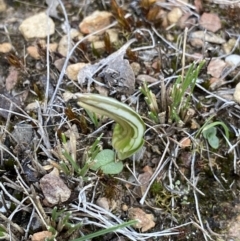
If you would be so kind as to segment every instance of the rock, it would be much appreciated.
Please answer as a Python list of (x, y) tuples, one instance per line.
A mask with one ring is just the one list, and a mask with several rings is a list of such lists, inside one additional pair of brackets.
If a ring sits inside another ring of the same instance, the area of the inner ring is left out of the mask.
[(142, 232), (146, 232), (147, 231), (155, 226), (154, 217), (152, 214), (148, 214), (143, 211), (142, 209), (138, 208), (130, 208), (128, 211), (128, 215), (129, 219), (138, 220), (138, 223), (134, 225), (135, 227), (141, 229)]
[(139, 73), (141, 69), (141, 68), (140, 64), (136, 62), (133, 62), (130, 64), (135, 76), (137, 76)]
[(6, 42), (7, 43), (4, 43), (0, 44), (0, 53), (7, 53), (11, 51), (12, 49), (12, 45), (11, 44)]
[[(82, 36), (76, 29), (71, 29), (70, 32), (70, 43), (68, 43), (68, 38), (68, 36), (66, 35), (63, 36), (59, 42), (58, 48), (58, 52), (63, 56), (66, 57), (68, 55), (68, 51), (72, 49), (73, 46), (72, 39), (77, 38), (78, 38), (78, 40), (83, 37)], [(68, 45), (68, 44), (70, 45), (68, 50)]]
[(38, 14), (37, 14), (28, 18), (23, 21), (19, 27), (19, 30), (22, 34), (26, 40), (28, 40), (32, 38), (43, 38), (47, 37), (48, 34), (51, 35), (55, 32), (55, 25), (52, 19), (47, 16), (45, 12), (43, 12)]
[(233, 96), (235, 101), (239, 104), (240, 104), (240, 83), (238, 83), (235, 88), (235, 90)]
[(200, 47), (204, 46), (204, 41), (217, 44), (222, 44), (226, 42), (223, 38), (220, 37), (213, 33), (207, 33), (204, 31), (194, 31), (196, 32), (192, 32), (189, 37), (190, 38), (190, 42), (192, 46), (196, 47)]
[(74, 80), (74, 81), (78, 79), (77, 78), (79, 71), (85, 66), (89, 64), (83, 63), (75, 63), (77, 64), (72, 64), (67, 67), (66, 72), (67, 75), (69, 79)]
[(181, 148), (185, 148), (191, 146), (191, 139), (189, 137), (186, 137), (182, 138), (179, 142), (179, 144)]
[(118, 29), (109, 29), (105, 31), (109, 34), (110, 42), (113, 43), (118, 42), (119, 38), (118, 37), (118, 32), (120, 32), (116, 30)]
[(96, 204), (106, 210), (109, 211), (110, 207), (109, 209), (109, 202), (107, 198), (105, 197), (101, 197), (97, 199)]
[[(68, 43), (68, 36), (66, 35), (64, 35), (61, 39), (58, 45), (58, 51), (62, 56), (66, 57), (71, 49), (72, 49), (73, 45), (71, 42), (71, 37), (70, 39), (70, 43)], [(69, 44), (69, 48), (68, 46)]]
[(154, 83), (158, 81), (159, 80), (148, 75), (142, 74), (140, 75), (138, 75), (136, 79), (139, 81), (143, 81), (142, 82), (146, 81), (148, 83)]
[(68, 200), (71, 194), (71, 192), (70, 190), (59, 176), (59, 173), (57, 169), (56, 168), (51, 172), (43, 176), (40, 181), (40, 187), (48, 203), (53, 204), (51, 205), (56, 205), (60, 203), (64, 202)]
[(25, 109), (27, 112), (30, 111), (34, 111), (38, 109), (39, 108), (39, 104), (36, 102), (31, 102), (33, 103), (29, 103), (25, 108)]
[(0, 0), (0, 12), (2, 12), (6, 11), (7, 7), (6, 2), (5, 4), (4, 0)]
[(222, 74), (223, 70), (226, 65), (225, 61), (224, 61), (220, 59), (214, 59), (212, 60), (211, 60), (207, 67), (207, 74), (209, 74), (214, 77), (216, 78), (220, 78), (221, 74)]
[(58, 70), (60, 73), (62, 69), (65, 61), (65, 58), (61, 58), (56, 60), (55, 59), (54, 65)]
[(29, 144), (31, 142), (33, 135), (32, 125), (28, 124), (17, 123), (14, 127), (14, 129), (12, 133), (12, 135), (17, 143), (20, 144), (24, 144), (22, 143)]
[(181, 9), (177, 7), (174, 7), (167, 15), (168, 20), (170, 23), (171, 24), (177, 23), (180, 18), (181, 17), (183, 13)]
[[(56, 52), (58, 45), (56, 42), (52, 42), (54, 43), (49, 43), (49, 51), (52, 52)], [(38, 41), (40, 42), (39, 43), (42, 49), (46, 50), (47, 48), (47, 44), (45, 40), (46, 39), (42, 39)]]
[(39, 53), (38, 48), (37, 46), (30, 46), (28, 47), (27, 48), (27, 53), (33, 58), (37, 60), (41, 58), (39, 57), (41, 57)]
[[(101, 29), (107, 26), (111, 23), (111, 19), (112, 15), (110, 12), (104, 11), (95, 11), (90, 15), (83, 19), (83, 21), (79, 24), (79, 28), (81, 32), (85, 34), (89, 34)], [(102, 32), (101, 32), (97, 34), (102, 34)]]
[(173, 40), (174, 42), (174, 36), (171, 34), (167, 33), (166, 36), (166, 38), (167, 40), (172, 42)]
[(236, 66), (240, 64), (240, 55), (233, 54), (228, 56), (225, 58), (225, 60), (228, 64), (232, 66)]
[(224, 80), (220, 78), (213, 77), (209, 79), (209, 90), (216, 90), (221, 86), (224, 84), (226, 84), (226, 80), (225, 82)]
[(94, 48), (94, 49), (99, 50), (100, 49), (104, 49), (105, 48), (105, 44), (104, 41), (96, 41), (92, 43), (92, 44)]
[(203, 13), (201, 17), (199, 22), (201, 27), (202, 27), (208, 30), (213, 32), (217, 32), (220, 28), (221, 30), (221, 22), (219, 17), (218, 16), (218, 15), (211, 13)]
[(236, 39), (229, 39), (227, 43), (223, 44), (223, 49), (225, 53), (225, 54), (229, 54), (232, 50), (236, 43)]
[(52, 238), (53, 234), (49, 231), (40, 231), (42, 232), (35, 233), (32, 235), (31, 240), (32, 241), (45, 241), (47, 237), (48, 238)]
[[(93, 48), (98, 50), (101, 49), (105, 49), (105, 42), (102, 40), (100, 40), (99, 36), (90, 36), (87, 40), (90, 42), (92, 42), (92, 45), (95, 47)], [(118, 35), (118, 34), (117, 30), (113, 29), (109, 29), (105, 31), (109, 34), (109, 36), (110, 42), (113, 43), (117, 42), (119, 40)]]

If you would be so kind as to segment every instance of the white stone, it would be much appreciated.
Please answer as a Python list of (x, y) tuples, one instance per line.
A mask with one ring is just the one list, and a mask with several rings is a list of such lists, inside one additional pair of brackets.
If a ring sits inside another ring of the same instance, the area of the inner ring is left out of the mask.
[(225, 61), (229, 64), (233, 66), (236, 66), (240, 64), (240, 55), (233, 54), (228, 56), (225, 58)]
[(233, 96), (235, 101), (239, 104), (240, 104), (240, 84), (239, 82), (236, 86)]
[(55, 32), (55, 25), (52, 19), (47, 16), (45, 12), (44, 12), (37, 14), (28, 18), (23, 21), (19, 27), (19, 30), (26, 40), (28, 40), (32, 38), (43, 38), (47, 37), (48, 34), (51, 35)]

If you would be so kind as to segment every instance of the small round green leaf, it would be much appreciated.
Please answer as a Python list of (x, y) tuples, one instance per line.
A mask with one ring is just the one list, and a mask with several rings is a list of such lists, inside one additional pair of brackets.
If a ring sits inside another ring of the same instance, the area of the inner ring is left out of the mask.
[(98, 169), (102, 170), (104, 174), (117, 174), (121, 172), (123, 168), (123, 163), (121, 162), (115, 162), (115, 153), (114, 151), (109, 149), (104, 149), (106, 150), (103, 150), (96, 155), (94, 162), (96, 162), (89, 168), (95, 171), (99, 170)]
[(103, 166), (100, 168), (103, 172), (105, 174), (117, 174), (121, 172), (123, 168), (123, 164), (120, 160), (119, 162), (114, 162), (108, 163), (108, 164)]
[(205, 129), (203, 132), (204, 139), (205, 138), (207, 139), (212, 136), (216, 136), (217, 131), (215, 127), (212, 127)]
[(209, 143), (212, 148), (217, 149), (219, 146), (219, 140), (217, 136), (213, 135), (211, 136), (207, 139)]
[(115, 161), (115, 155), (114, 151), (113, 151), (109, 149), (105, 149), (103, 150), (97, 154), (94, 161), (96, 163), (90, 167), (91, 169), (96, 171), (97, 170), (101, 168), (102, 166), (107, 165), (107, 164)]

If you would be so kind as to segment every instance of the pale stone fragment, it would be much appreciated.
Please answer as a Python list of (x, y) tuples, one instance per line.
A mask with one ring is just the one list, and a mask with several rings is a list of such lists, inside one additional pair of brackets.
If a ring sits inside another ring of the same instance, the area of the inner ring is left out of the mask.
[(181, 9), (177, 7), (174, 7), (167, 15), (168, 21), (171, 23), (169, 24), (177, 23), (182, 15), (183, 13)]
[[(90, 15), (83, 19), (83, 20), (79, 25), (80, 31), (85, 34), (89, 34), (101, 29), (107, 26), (111, 23), (111, 19), (112, 15), (110, 12), (104, 11), (95, 11)], [(98, 33), (101, 34), (103, 33)]]
[(66, 72), (67, 75), (69, 79), (74, 80), (74, 81), (78, 79), (77, 78), (79, 71), (85, 66), (89, 64), (83, 63), (75, 63), (77, 64), (72, 64), (67, 67)]
[(48, 34), (51, 35), (55, 32), (55, 25), (52, 19), (47, 16), (45, 12), (44, 12), (37, 14), (28, 18), (23, 21), (19, 27), (19, 30), (26, 40), (28, 40), (32, 38), (44, 38), (48, 36)]
[(4, 43), (0, 44), (0, 53), (7, 53), (11, 51), (12, 49), (12, 45), (11, 44), (6, 42), (7, 43)]

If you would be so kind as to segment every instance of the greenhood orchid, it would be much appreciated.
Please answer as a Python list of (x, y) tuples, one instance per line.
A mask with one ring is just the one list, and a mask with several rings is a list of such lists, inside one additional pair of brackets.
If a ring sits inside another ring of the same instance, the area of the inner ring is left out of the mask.
[(143, 137), (145, 130), (145, 125), (143, 121), (139, 115), (132, 109), (127, 105), (118, 101), (115, 99), (110, 97), (106, 97), (98, 94), (86, 93), (76, 93), (73, 98), (77, 98), (77, 104), (85, 109), (101, 115), (109, 117), (117, 122), (114, 128), (112, 140), (112, 147), (116, 150), (118, 158), (122, 160), (132, 155), (138, 151), (142, 146), (144, 142)]

